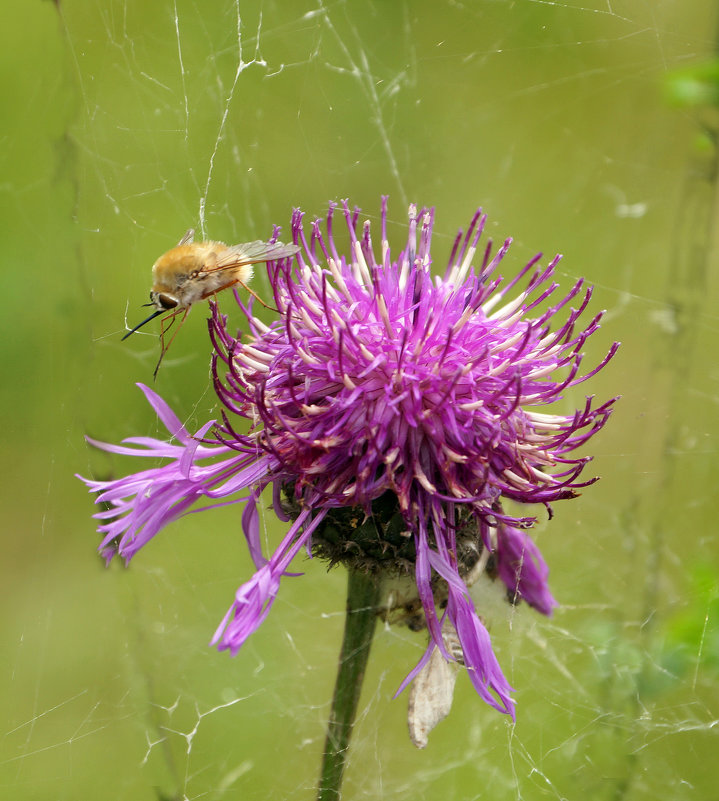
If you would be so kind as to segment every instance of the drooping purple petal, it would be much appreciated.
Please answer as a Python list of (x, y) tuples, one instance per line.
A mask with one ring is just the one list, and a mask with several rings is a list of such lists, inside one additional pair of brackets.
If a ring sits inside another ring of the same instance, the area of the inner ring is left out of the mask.
[[(107, 507), (93, 516), (102, 521), (97, 530), (104, 535), (99, 550), (107, 562), (116, 554), (128, 561), (164, 527), (182, 515), (203, 498), (214, 500), (228, 498), (234, 503), (248, 499), (240, 493), (265, 477), (271, 466), (266, 455), (257, 460), (238, 454), (231, 448), (223, 445), (205, 445), (201, 443), (213, 421), (202, 426), (195, 437), (190, 436), (169, 407), (149, 388), (140, 386), (151, 404), (173, 436), (184, 444), (178, 445), (147, 437), (125, 440), (139, 447), (116, 446), (87, 438), (90, 443), (105, 451), (127, 455), (171, 459), (167, 464), (114, 480), (98, 481), (77, 476), (97, 495), (96, 502)], [(259, 548), (254, 548), (253, 555), (259, 555)], [(221, 504), (213, 503), (208, 509)]]
[(473, 685), (485, 702), (504, 713), (515, 717), (514, 703), (510, 695), (512, 688), (508, 683), (500, 667), (493, 650), (488, 632), (477, 614), (471, 601), (465, 594), (450, 586), (448, 608), (449, 617), (457, 632), (463, 650), (464, 662)]
[(228, 649), (234, 656), (248, 637), (259, 627), (269, 613), (280, 586), (280, 581), (294, 558), (311, 537), (312, 533), (321, 522), (326, 513), (320, 512), (308, 523), (311, 512), (307, 509), (299, 515), (282, 541), (269, 560), (256, 571), (253, 577), (238, 589), (234, 601), (217, 630), (211, 642), (221, 650)]

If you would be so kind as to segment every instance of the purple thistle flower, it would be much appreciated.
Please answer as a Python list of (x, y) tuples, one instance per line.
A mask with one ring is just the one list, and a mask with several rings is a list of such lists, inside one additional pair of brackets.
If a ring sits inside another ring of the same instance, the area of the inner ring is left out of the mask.
[[(493, 652), (490, 639), (469, 595), (466, 579), (483, 551), (493, 555), (497, 574), (513, 593), (547, 615), (556, 604), (547, 586), (548, 569), (536, 546), (522, 530), (534, 524), (535, 516), (515, 516), (504, 504), (545, 504), (573, 496), (596, 479), (579, 480), (589, 457), (573, 455), (608, 419), (614, 399), (596, 406), (590, 396), (570, 415), (541, 410), (601, 369), (616, 352), (616, 342), (599, 365), (581, 374), (582, 347), (599, 326), (601, 314), (578, 326), (593, 291), (580, 281), (556, 301), (553, 277), (559, 256), (541, 268), (539, 254), (507, 282), (495, 274), (511, 243), (508, 239), (492, 256), (490, 243), (476, 254), (486, 217), (478, 210), (465, 234), (458, 234), (443, 278), (432, 278), (430, 247), (434, 211), (410, 207), (408, 243), (395, 258), (391, 254), (386, 232), (387, 206), (383, 199), (379, 259), (373, 247), (368, 221), (357, 234), (359, 212), (342, 207), (350, 242), (350, 258), (338, 255), (333, 234), (334, 206), (330, 206), (324, 234), (319, 221), (312, 222), (308, 241), (299, 210), (292, 215), (293, 241), (302, 248), (296, 257), (267, 264), (279, 317), (267, 327), (235, 296), (248, 322), (249, 336), (232, 335), (214, 303), (210, 322), (215, 390), (224, 407), (221, 422), (208, 422), (192, 437), (165, 403), (148, 387), (142, 389), (177, 445), (143, 437), (125, 440), (135, 448), (92, 443), (110, 452), (170, 459), (165, 465), (110, 482), (85, 481), (111, 509), (99, 513), (102, 555), (130, 558), (164, 526), (202, 500), (210, 507), (244, 500), (243, 527), (257, 571), (238, 591), (212, 642), (234, 654), (265, 618), (294, 557), (303, 547), (354, 568), (396, 574), (413, 570), (424, 621), (431, 635), (428, 650), (400, 688), (412, 680), (436, 648), (451, 661), (441, 630), (448, 619), (457, 633), (470, 678), (485, 702), (514, 716), (511, 691)], [(257, 502), (262, 491), (271, 484), (276, 514), (292, 525), (269, 560), (261, 556)]]

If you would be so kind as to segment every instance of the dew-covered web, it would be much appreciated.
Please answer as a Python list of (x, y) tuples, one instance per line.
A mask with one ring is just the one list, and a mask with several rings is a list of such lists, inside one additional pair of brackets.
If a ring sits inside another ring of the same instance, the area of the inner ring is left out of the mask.
[[(702, 2), (420, 2), (176, 2), (61, 4), (67, 78), (76, 108), (71, 131), (78, 253), (90, 315), (91, 365), (82, 391), (88, 433), (114, 443), (127, 436), (165, 435), (133, 383), (152, 383), (158, 335), (151, 325), (120, 345), (120, 335), (142, 318), (152, 261), (193, 226), (200, 236), (233, 243), (269, 237), (275, 223), (287, 234), (293, 206), (321, 216), (328, 201), (348, 197), (376, 222), (381, 194), (390, 195), (390, 242), (401, 246), (408, 202), (437, 206), (434, 263), (442, 267), (457, 228), (482, 204), (493, 238), (515, 237), (505, 275), (538, 251), (564, 253), (558, 276), (567, 289), (583, 274), (596, 287), (592, 308), (608, 310), (603, 329), (587, 351), (587, 364), (597, 362), (615, 339), (624, 342), (619, 357), (585, 390), (603, 397), (623, 395), (613, 421), (590, 446), (601, 481), (577, 500), (556, 504), (551, 522), (541, 509), (535, 537), (549, 565), (552, 590), (561, 605), (549, 620), (524, 606), (510, 607), (497, 587), (480, 587), (475, 597), (517, 701), (517, 725), (483, 704), (464, 675), (458, 679), (452, 714), (432, 733), (426, 750), (415, 750), (406, 732), (407, 695), (391, 696), (425, 649), (424, 635), (387, 625), (376, 633), (345, 785), (345, 798), (560, 799), (716, 799), (719, 647), (716, 541), (712, 511), (716, 508), (717, 306), (713, 117), (706, 109), (671, 106), (666, 89), (668, 75), (712, 57), (717, 10)], [(67, 636), (97, 640), (70, 680), (57, 684), (41, 644), (28, 720), (5, 732), (7, 762), (34, 798), (99, 797), (144, 799), (313, 798), (343, 623), (345, 573), (302, 558), (294, 568), (304, 576), (285, 579), (268, 620), (234, 659), (207, 646), (238, 585), (252, 573), (235, 506), (184, 517), (134, 558), (130, 570), (102, 570), (88, 559), (74, 581), (92, 585)], [(154, 386), (193, 431), (218, 413), (208, 372), (209, 348), (201, 310), (195, 309), (167, 356)], [(140, 467), (123, 458), (80, 452), (78, 471), (104, 478)], [(77, 505), (70, 535), (90, 552), (95, 544), (89, 497)], [(264, 539), (269, 554), (285, 528), (263, 510)], [(54, 758), (51, 783), (31, 778)], [(254, 286), (260, 295), (270, 292), (259, 271)], [(582, 405), (582, 388), (567, 404)]]

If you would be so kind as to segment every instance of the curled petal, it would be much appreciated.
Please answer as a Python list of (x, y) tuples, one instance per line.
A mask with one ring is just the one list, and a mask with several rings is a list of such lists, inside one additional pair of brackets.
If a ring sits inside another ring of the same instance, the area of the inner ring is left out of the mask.
[(497, 536), (496, 558), (498, 575), (510, 590), (543, 614), (550, 616), (558, 604), (549, 590), (547, 581), (549, 569), (539, 550), (527, 533), (509, 525), (500, 525)]

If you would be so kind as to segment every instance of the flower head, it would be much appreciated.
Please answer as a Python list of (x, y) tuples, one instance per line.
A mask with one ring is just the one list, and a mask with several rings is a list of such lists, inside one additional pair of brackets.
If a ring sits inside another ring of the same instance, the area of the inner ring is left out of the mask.
[[(432, 278), (430, 248), (434, 211), (410, 207), (408, 241), (396, 256), (389, 251), (386, 198), (382, 203), (380, 251), (374, 249), (368, 221), (357, 231), (359, 215), (344, 203), (343, 214), (349, 239), (349, 256), (339, 255), (334, 235), (334, 209), (331, 205), (324, 231), (319, 220), (311, 223), (308, 239), (299, 210), (292, 217), (293, 241), (302, 247), (296, 257), (267, 264), (278, 318), (266, 326), (237, 298), (250, 334), (234, 336), (214, 303), (210, 322), (215, 390), (224, 407), (222, 421), (205, 424), (193, 438), (155, 392), (142, 388), (177, 445), (142, 437), (127, 441), (136, 447), (99, 445), (113, 452), (166, 457), (169, 463), (116, 481), (86, 483), (110, 509), (99, 513), (103, 555), (129, 558), (170, 521), (201, 499), (211, 505), (244, 500), (243, 527), (258, 572), (239, 589), (212, 642), (235, 653), (267, 614), (294, 557), (303, 547), (360, 569), (414, 574), (423, 620), (431, 635), (428, 651), (404, 683), (412, 679), (436, 648), (450, 660), (441, 631), (448, 621), (456, 631), (470, 678), (484, 700), (513, 715), (511, 692), (468, 591), (466, 580), (482, 554), (492, 556), (496, 573), (513, 594), (548, 615), (556, 604), (547, 587), (547, 565), (525, 531), (536, 521), (532, 514), (518, 514), (514, 509), (573, 497), (592, 480), (580, 476), (590, 458), (573, 453), (606, 423), (614, 400), (596, 405), (590, 396), (569, 415), (546, 409), (605, 365), (617, 349), (615, 343), (601, 364), (581, 373), (582, 347), (599, 326), (600, 314), (579, 325), (592, 293), (581, 280), (556, 301), (553, 277), (559, 256), (542, 268), (539, 254), (506, 282), (497, 273), (511, 240), (492, 253), (491, 243), (477, 252), (486, 217), (477, 211), (465, 235), (458, 235), (444, 276)], [(260, 493), (271, 484), (276, 514), (292, 523), (278, 549), (266, 560), (260, 548), (257, 504)]]

